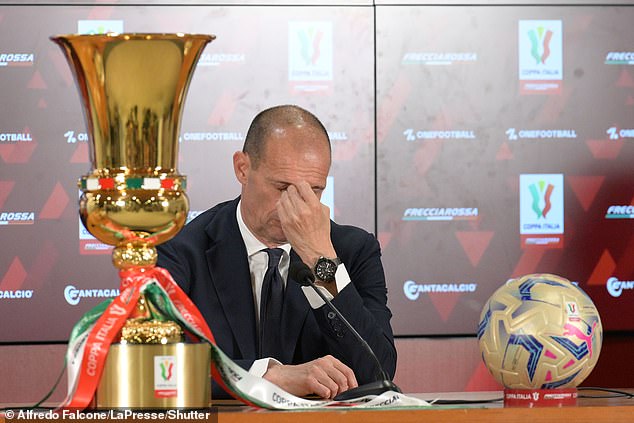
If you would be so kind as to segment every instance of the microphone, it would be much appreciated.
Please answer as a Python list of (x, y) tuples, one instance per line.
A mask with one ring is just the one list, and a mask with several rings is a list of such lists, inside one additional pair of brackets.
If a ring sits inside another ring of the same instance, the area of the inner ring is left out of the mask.
[(332, 303), (321, 291), (314, 283), (315, 277), (312, 272), (306, 264), (300, 261), (291, 261), (289, 269), (289, 278), (304, 286), (310, 286), (339, 318), (359, 342), (374, 362), (376, 366), (376, 381), (372, 382), (353, 388), (341, 393), (334, 397), (334, 401), (342, 401), (362, 397), (368, 395), (379, 395), (388, 391), (393, 391), (401, 393), (401, 391), (388, 377), (377, 357), (367, 342), (363, 338)]

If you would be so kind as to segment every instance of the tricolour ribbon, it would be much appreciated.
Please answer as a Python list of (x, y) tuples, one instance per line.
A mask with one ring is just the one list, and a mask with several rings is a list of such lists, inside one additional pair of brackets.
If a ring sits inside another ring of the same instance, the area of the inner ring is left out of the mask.
[(121, 295), (97, 306), (84, 315), (72, 330), (66, 357), (68, 368), (68, 395), (59, 408), (84, 409), (91, 403), (101, 377), (109, 348), (128, 318), (133, 312), (141, 294), (166, 316), (178, 323), (198, 340), (209, 343), (211, 348), (211, 375), (220, 386), (237, 399), (248, 405), (272, 409), (311, 409), (327, 407), (357, 407), (366, 408), (385, 407), (396, 408), (429, 406), (425, 401), (390, 391), (378, 396), (370, 396), (342, 402), (321, 400), (307, 400), (289, 393), (265, 379), (252, 375), (228, 358), (216, 344), (211, 331), (197, 307), (175, 282), (167, 270), (155, 267), (149, 269), (121, 271)]

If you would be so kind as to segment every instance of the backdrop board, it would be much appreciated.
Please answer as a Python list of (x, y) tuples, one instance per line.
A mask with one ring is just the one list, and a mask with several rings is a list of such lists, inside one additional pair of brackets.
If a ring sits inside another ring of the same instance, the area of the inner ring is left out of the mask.
[(187, 176), (191, 218), (218, 202), (237, 197), (240, 188), (233, 175), (232, 154), (241, 148), (249, 123), (260, 110), (278, 104), (298, 104), (314, 112), (324, 122), (333, 143), (333, 165), (322, 201), (330, 206), (332, 217), (340, 223), (353, 223), (373, 232), (375, 228), (374, 145), (374, 104), (373, 9), (368, 7), (270, 6), (172, 6), (0, 5), (0, 153), (0, 342), (65, 341), (79, 316), (106, 298), (118, 294), (118, 279), (110, 258), (110, 248), (99, 243), (81, 226), (78, 217), (78, 178), (89, 171), (89, 147), (77, 89), (60, 50), (47, 37), (67, 33), (140, 32), (179, 32), (216, 34), (217, 38), (203, 53), (191, 83), (181, 127), (179, 172)]
[(389, 278), (389, 304), (396, 312), (392, 324), (397, 335), (446, 334), (474, 334), (485, 300), (509, 278), (531, 273), (556, 273), (578, 283), (595, 301), (607, 330), (634, 330), (631, 303), (634, 298), (634, 115), (634, 27), (634, 6), (408, 6), (377, 6), (376, 20), (377, 66), (377, 230), (383, 246), (385, 268)]
[(333, 142), (333, 167), (323, 199), (337, 222), (357, 225), (377, 234), (382, 245), (394, 330), (397, 335), (475, 334), (480, 312), (490, 294), (509, 278), (535, 272), (552, 272), (578, 283), (597, 304), (606, 331), (634, 331), (631, 302), (634, 298), (634, 107), (634, 7), (621, 0), (606, 4), (567, 0), (550, 5), (488, 1), (439, 5), (435, 2), (353, 1), (344, 6), (306, 1), (301, 3), (204, 5), (202, 1), (178, 5), (159, 0), (136, 6), (67, 3), (0, 4), (0, 199), (0, 343), (64, 341), (81, 314), (117, 292), (117, 276), (110, 262), (110, 251), (82, 229), (77, 214), (78, 178), (89, 171), (87, 137), (77, 92), (66, 62), (48, 36), (61, 33), (142, 32), (212, 33), (219, 37), (205, 49), (193, 78), (184, 113), (180, 141), (180, 173), (187, 175), (192, 217), (239, 192), (231, 164), (232, 153), (241, 148), (249, 122), (258, 111), (273, 105), (294, 102), (312, 111), (324, 121)]

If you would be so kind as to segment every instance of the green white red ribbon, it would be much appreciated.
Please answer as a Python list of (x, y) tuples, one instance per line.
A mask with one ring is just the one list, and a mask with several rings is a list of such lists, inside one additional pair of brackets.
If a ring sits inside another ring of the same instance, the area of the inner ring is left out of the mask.
[(341, 407), (354, 407), (367, 408), (386, 407), (393, 408), (430, 406), (426, 401), (390, 391), (378, 396), (370, 396), (347, 401), (308, 400), (289, 393), (265, 379), (252, 375), (235, 363), (217, 347), (211, 331), (198, 309), (171, 277), (165, 269), (155, 267), (150, 269), (121, 271), (120, 295), (97, 306), (84, 315), (72, 330), (66, 356), (68, 367), (68, 393), (60, 408), (84, 409), (90, 404), (99, 383), (109, 348), (127, 319), (134, 310), (141, 294), (164, 314), (178, 323), (200, 341), (209, 343), (211, 348), (211, 375), (220, 386), (237, 399), (250, 406), (272, 409), (307, 409)]

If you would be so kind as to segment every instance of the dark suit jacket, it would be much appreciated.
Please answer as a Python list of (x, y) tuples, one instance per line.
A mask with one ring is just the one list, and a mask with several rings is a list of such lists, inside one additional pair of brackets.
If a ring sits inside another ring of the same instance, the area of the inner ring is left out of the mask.
[[(206, 320), (219, 347), (243, 368), (248, 369), (257, 357), (257, 341), (255, 309), (246, 249), (237, 224), (236, 211), (238, 199), (217, 205), (200, 215), (186, 226), (176, 237), (159, 247), (158, 266), (166, 268), (198, 307)], [(359, 228), (331, 223), (331, 238), (338, 256), (346, 267), (352, 281), (332, 300), (344, 316), (370, 345), (390, 377), (394, 376), (396, 365), (396, 355), (390, 323), (391, 313), (387, 306), (387, 293), (383, 268), (380, 259), (380, 247), (375, 237)], [(377, 371), (374, 362), (336, 315), (325, 305), (315, 310), (311, 308), (299, 285), (289, 279), (286, 286), (282, 324), (283, 357), (274, 357), (285, 364), (300, 364), (328, 354), (333, 355), (352, 368), (360, 384), (375, 380)], [(291, 260), (299, 260), (298, 256), (291, 250)], [(222, 393), (214, 385), (214, 396)]]

